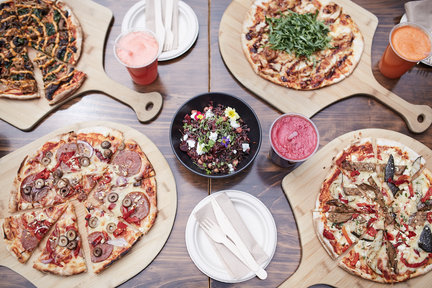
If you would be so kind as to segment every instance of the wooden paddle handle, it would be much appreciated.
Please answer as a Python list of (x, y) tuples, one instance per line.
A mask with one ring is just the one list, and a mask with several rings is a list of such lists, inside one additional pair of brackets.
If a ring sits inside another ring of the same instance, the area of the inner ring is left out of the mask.
[(392, 92), (386, 89), (380, 85), (374, 85), (381, 88), (373, 90), (376, 93), (371, 93), (371, 95), (384, 104), (390, 107), (402, 117), (405, 121), (408, 127), (412, 132), (417, 133), (421, 133), (428, 129), (428, 128), (432, 123), (432, 108), (426, 105), (419, 105), (411, 104)]
[(122, 85), (111, 79), (105, 75), (105, 79), (100, 79), (100, 76), (97, 81), (94, 80), (95, 83), (89, 84), (92, 87), (98, 87), (94, 90), (100, 91), (120, 101), (129, 106), (134, 110), (137, 115), (138, 120), (142, 122), (147, 122), (151, 120), (156, 117), (162, 108), (163, 100), (161, 93), (155, 92), (141, 93), (130, 89), (127, 87)]

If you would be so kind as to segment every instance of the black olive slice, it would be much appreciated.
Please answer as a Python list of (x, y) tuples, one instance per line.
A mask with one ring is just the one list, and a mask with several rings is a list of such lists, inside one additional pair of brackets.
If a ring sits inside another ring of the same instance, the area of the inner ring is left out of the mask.
[(88, 225), (92, 228), (96, 228), (98, 224), (98, 218), (96, 217), (91, 217), (88, 222)]
[(68, 179), (64, 178), (60, 179), (57, 183), (57, 187), (61, 189), (62, 188), (67, 187), (69, 183)]
[(51, 159), (47, 157), (43, 157), (45, 158), (42, 158), (41, 162), (44, 166), (48, 166), (51, 162)]
[(119, 197), (117, 193), (113, 192), (112, 192), (108, 194), (108, 201), (111, 203), (113, 203), (117, 201)]
[(29, 195), (31, 193), (32, 189), (33, 188), (29, 185), (27, 185), (23, 187), (23, 192), (25, 195)]
[(67, 246), (68, 249), (71, 250), (75, 249), (77, 246), (77, 241), (72, 241), (68, 243)]
[(56, 178), (60, 178), (64, 175), (63, 174), (62, 170), (58, 169), (53, 172), (53, 176)]
[(104, 141), (101, 143), (101, 147), (104, 149), (109, 149), (111, 147), (111, 143), (108, 141)]
[(124, 207), (128, 207), (132, 205), (132, 200), (129, 198), (124, 198), (122, 202), (122, 204)]
[(72, 241), (76, 239), (77, 237), (77, 232), (75, 230), (71, 229), (72, 230), (67, 231), (66, 236), (69, 241)]
[(108, 223), (106, 227), (106, 228), (109, 233), (113, 233), (117, 228), (117, 225), (115, 223), (111, 222), (112, 223)]
[(45, 183), (46, 182), (42, 179), (37, 179), (35, 182), (35, 188), (40, 189), (43, 187), (44, 187)]
[(69, 241), (66, 236), (62, 235), (61, 235), (58, 240), (58, 245), (62, 247), (66, 247), (68, 245)]
[(142, 182), (140, 181), (136, 182), (132, 185), (135, 187), (138, 187), (142, 185)]
[(101, 256), (103, 251), (102, 252), (102, 248), (98, 247), (95, 247), (93, 250), (93, 254), (95, 257), (99, 257)]
[(112, 155), (112, 151), (110, 149), (107, 149), (103, 150), (103, 156), (106, 158), (110, 158)]
[(47, 151), (45, 154), (45, 157), (50, 158), (54, 155), (53, 154), (51, 151)]
[(392, 180), (393, 180), (394, 175), (395, 171), (394, 159), (392, 155), (390, 155), (387, 163), (385, 169), (385, 181), (388, 182)]
[(90, 164), (90, 159), (87, 157), (82, 157), (81, 156), (80, 161), (81, 166), (86, 167), (88, 167)]
[(66, 197), (69, 193), (69, 191), (70, 191), (68, 187), (64, 187), (60, 189), (60, 194), (62, 197)]

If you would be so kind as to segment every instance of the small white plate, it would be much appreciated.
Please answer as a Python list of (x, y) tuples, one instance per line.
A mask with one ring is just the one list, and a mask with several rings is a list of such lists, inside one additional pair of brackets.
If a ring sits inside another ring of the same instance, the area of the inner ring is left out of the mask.
[[(178, 28), (179, 32), (178, 39), (178, 48), (170, 51), (162, 52), (158, 60), (159, 61), (165, 61), (173, 59), (183, 54), (189, 50), (198, 37), (199, 27), (198, 19), (192, 8), (183, 1), (179, 1), (178, 4), (179, 14), (178, 18), (179, 24)], [(145, 0), (142, 0), (131, 7), (126, 14), (122, 22), (122, 32), (126, 31), (132, 28), (139, 27), (145, 28), (146, 24), (145, 13), (146, 4)]]
[(264, 268), (269, 264), (274, 255), (277, 243), (277, 229), (272, 215), (265, 205), (257, 198), (245, 192), (233, 190), (225, 190), (209, 195), (198, 203), (191, 213), (188, 220), (185, 232), (186, 247), (191, 258), (200, 271), (209, 277), (221, 282), (230, 283), (237, 283), (251, 279), (256, 276), (252, 271), (244, 277), (239, 279), (235, 279), (229, 274), (221, 260), (216, 256), (214, 248), (204, 231), (200, 227), (194, 216), (195, 212), (211, 201), (211, 197), (214, 197), (221, 193), (225, 192), (231, 200), (238, 213), (257, 242), (269, 257), (264, 264)]
[[(431, 56), (427, 58), (422, 61), (421, 62), (427, 65), (432, 66), (432, 56)], [(403, 23), (408, 21), (407, 18), (406, 13), (404, 13), (400, 20), (400, 23)]]

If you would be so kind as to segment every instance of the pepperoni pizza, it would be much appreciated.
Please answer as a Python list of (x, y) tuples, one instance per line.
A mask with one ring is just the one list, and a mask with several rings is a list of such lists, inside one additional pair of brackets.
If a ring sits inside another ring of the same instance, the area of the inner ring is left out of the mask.
[[(98, 126), (65, 133), (57, 136), (46, 142), (36, 151), (27, 155), (23, 160), (14, 180), (14, 184), (9, 203), (10, 212), (15, 213), (30, 209), (37, 209), (7, 218), (3, 225), (5, 240), (10, 251), (22, 262), (26, 261), (53, 224), (62, 213), (66, 204), (72, 202), (86, 207), (88, 212), (86, 219), (87, 231), (74, 231), (88, 234), (93, 272), (98, 273), (104, 270), (129, 251), (132, 246), (154, 225), (157, 214), (157, 185), (153, 166), (137, 142), (132, 139), (126, 139), (121, 131), (106, 127)], [(45, 246), (45, 250), (33, 266), (42, 271), (65, 275), (83, 272), (85, 268), (72, 268), (67, 272), (58, 270), (68, 269), (65, 261), (51, 261), (56, 253), (74, 255), (73, 259), (80, 262), (85, 260), (78, 260), (80, 254), (78, 248), (87, 244), (71, 239), (80, 247), (66, 250), (67, 246), (53, 240), (68, 234), (68, 225), (74, 223), (74, 216), (64, 216), (69, 218), (67, 227), (62, 227), (59, 223), (51, 234), (49, 243)], [(36, 224), (29, 220), (21, 220), (29, 217), (41, 219)], [(42, 229), (38, 223), (48, 217), (51, 221), (45, 220)], [(67, 214), (74, 215), (73, 207), (67, 209)], [(37, 233), (28, 227), (36, 227)], [(55, 213), (56, 217), (50, 215)]]
[[(77, 64), (81, 54), (83, 37), (80, 24), (70, 7), (61, 1), (39, 0), (0, 0), (0, 96), (19, 100), (37, 98), (44, 95), (50, 105), (54, 104), (64, 99), (80, 87), (87, 75), (72, 66)], [(38, 90), (37, 79), (34, 74), (34, 63), (36, 63), (43, 76), (42, 82), (45, 89), (41, 94)], [(36, 59), (29, 59), (29, 50), (41, 52)]]
[(330, 256), (337, 261), (339, 266), (366, 279), (383, 283), (394, 283), (407, 280), (432, 270), (432, 174), (425, 166), (425, 159), (408, 147), (398, 142), (380, 138), (362, 138), (344, 149), (334, 159), (334, 165), (321, 187), (313, 214), (317, 236)]

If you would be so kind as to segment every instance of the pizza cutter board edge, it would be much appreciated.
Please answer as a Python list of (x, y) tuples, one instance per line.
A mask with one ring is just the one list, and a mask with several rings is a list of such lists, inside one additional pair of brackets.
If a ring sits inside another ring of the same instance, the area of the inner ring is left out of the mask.
[(108, 95), (133, 108), (140, 122), (147, 122), (157, 116), (162, 107), (163, 99), (160, 93), (156, 92), (140, 93), (118, 83), (108, 77), (103, 67), (104, 45), (106, 37), (113, 15), (111, 10), (101, 5), (89, 0), (66, 0), (65, 2), (70, 5), (74, 13), (79, 20), (83, 31), (83, 48), (82, 53), (76, 68), (81, 71), (87, 73), (87, 78), (83, 84), (73, 95), (62, 101), (54, 105), (49, 105), (47, 100), (42, 98), (27, 100), (16, 100), (4, 98), (0, 98), (0, 119), (1, 119), (18, 128), (25, 131), (31, 130), (35, 125), (51, 112), (55, 110), (70, 100), (86, 93), (98, 91)]
[[(364, 129), (347, 133), (338, 137), (319, 150), (315, 155), (282, 179), (282, 187), (293, 211), (299, 233), (301, 249), (301, 259), (297, 270), (279, 287), (308, 287), (315, 284), (325, 284), (337, 287), (383, 287), (383, 284), (363, 279), (353, 275), (338, 267), (337, 262), (332, 260), (325, 250), (316, 236), (312, 218), (312, 212), (315, 207), (316, 200), (322, 183), (329, 172), (333, 157), (340, 151), (356, 139), (364, 137), (386, 138), (399, 142), (411, 148), (425, 158), (427, 168), (432, 169), (432, 151), (425, 145), (410, 137), (400, 133), (383, 129)], [(393, 285), (397, 287), (429, 287), (432, 280), (432, 273), (427, 273), (421, 276)], [(391, 287), (392, 285), (385, 285)]]
[(349, 0), (335, 0), (336, 3), (342, 6), (344, 12), (350, 15), (359, 27), (364, 39), (364, 50), (358, 65), (350, 76), (338, 83), (319, 89), (308, 91), (300, 91), (280, 86), (262, 78), (255, 73), (251, 67), (242, 50), (241, 35), (243, 21), (254, 0), (234, 0), (227, 8), (222, 17), (219, 29), (219, 46), (222, 57), (227, 67), (238, 81), (255, 94), (282, 112), (286, 113), (295, 111), (310, 117), (331, 104), (340, 100), (359, 94), (365, 94), (375, 98), (395, 111), (403, 118), (411, 131), (418, 133), (424, 132), (432, 123), (432, 108), (426, 105), (413, 105), (379, 84), (373, 75), (371, 67), (371, 52), (372, 42), (378, 22), (377, 17), (367, 10)]
[[(11, 187), (18, 168), (27, 153), (33, 152), (48, 140), (59, 134), (86, 127), (103, 126), (110, 127), (122, 131), (126, 139), (135, 139), (150, 160), (156, 172), (157, 189), (158, 215), (154, 225), (149, 232), (140, 239), (124, 257), (98, 275), (91, 271), (90, 251), (87, 244), (83, 246), (88, 272), (72, 276), (60, 276), (49, 274), (45, 274), (32, 268), (33, 263), (41, 251), (38, 248), (26, 264), (22, 264), (7, 251), (4, 240), (0, 238), (0, 265), (8, 267), (21, 275), (38, 287), (61, 287), (115, 287), (135, 276), (152, 262), (163, 248), (172, 230), (177, 209), (177, 193), (175, 179), (167, 161), (157, 147), (148, 137), (136, 130), (127, 126), (107, 121), (92, 121), (79, 123), (56, 130), (9, 154), (0, 159), (0, 185), (4, 188), (0, 190), (0, 218), (6, 217)], [(77, 215), (80, 234), (86, 230), (84, 218), (86, 214), (84, 207), (79, 201), (73, 200)], [(87, 240), (86, 235), (82, 235), (83, 242)], [(40, 247), (44, 247), (45, 238)]]

